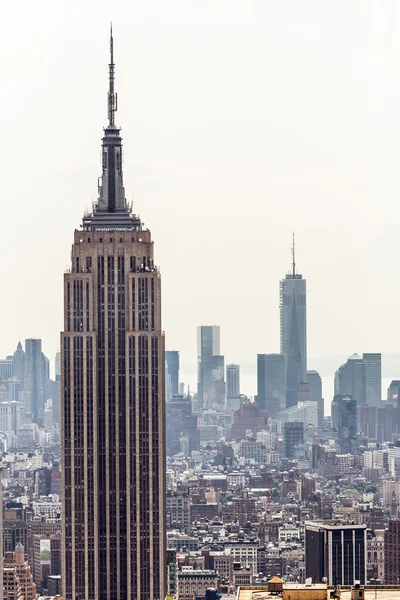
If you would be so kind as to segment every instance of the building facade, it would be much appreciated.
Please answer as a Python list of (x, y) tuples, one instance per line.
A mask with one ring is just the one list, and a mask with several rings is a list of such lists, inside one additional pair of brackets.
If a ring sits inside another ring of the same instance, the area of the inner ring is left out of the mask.
[(363, 353), (363, 403), (369, 405), (380, 406), (382, 399), (382, 384), (381, 361), (381, 353)]
[(113, 41), (111, 36), (111, 58), (109, 68), (108, 122), (102, 142), (102, 176), (100, 180), (98, 200), (91, 214), (84, 215), (82, 228), (74, 233), (71, 270), (64, 275), (64, 330), (61, 337), (63, 523), (62, 538), (62, 595), (64, 600), (159, 600), (165, 596), (165, 388), (164, 375), (165, 363), (164, 338), (161, 327), (161, 301), (160, 274), (154, 263), (154, 246), (150, 232), (132, 212), (125, 198), (122, 174), (122, 139), (113, 119), (116, 106), (114, 84)]
[(324, 421), (324, 401), (322, 393), (322, 382), (320, 374), (315, 370), (307, 370), (307, 381), (310, 387), (310, 400), (316, 402), (318, 407), (318, 426), (322, 428)]
[(236, 398), (240, 398), (240, 365), (231, 364), (226, 366), (226, 372), (227, 394), (227, 399)]
[(219, 326), (199, 326), (197, 334), (197, 350), (198, 372), (198, 405), (200, 412), (205, 409), (211, 409), (222, 410), (225, 402), (224, 357), (220, 355), (220, 330)]
[(304, 444), (304, 422), (287, 422), (284, 424), (283, 431), (284, 455), (285, 458), (292, 459), (294, 458), (295, 451), (295, 447)]
[(276, 418), (279, 410), (286, 407), (285, 386), (285, 357), (281, 354), (257, 354), (257, 403), (261, 410), (266, 410), (270, 418)]
[(306, 315), (306, 281), (301, 274), (296, 273), (295, 260), (293, 247), (293, 269), (280, 283), (280, 351), (285, 359), (285, 373), (286, 407), (292, 406), (298, 402), (298, 387), (300, 383), (306, 381), (307, 365), (307, 338)]
[(311, 577), (313, 582), (320, 583), (326, 576), (328, 585), (353, 585), (357, 579), (361, 584), (366, 584), (367, 558), (366, 550), (367, 544), (367, 534), (366, 525), (356, 524), (338, 524), (334, 522), (324, 521), (326, 522), (305, 522), (305, 558), (306, 578)]
[(332, 423), (332, 427), (337, 430), (340, 449), (342, 453), (349, 453), (351, 454), (355, 452), (357, 443), (357, 408), (356, 401), (350, 396), (335, 395), (331, 405)]
[(172, 396), (179, 395), (179, 367), (180, 369), (179, 351), (172, 350), (170, 351), (166, 351), (165, 355), (166, 357), (166, 378), (168, 379), (167, 384), (167, 389), (170, 393), (170, 398), (167, 396), (168, 401)]

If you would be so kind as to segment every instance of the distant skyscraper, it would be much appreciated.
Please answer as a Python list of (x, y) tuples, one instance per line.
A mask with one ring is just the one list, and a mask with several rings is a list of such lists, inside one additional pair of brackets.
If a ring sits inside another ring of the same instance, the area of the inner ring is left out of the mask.
[(49, 361), (42, 351), (42, 340), (34, 338), (30, 338), (25, 341), (24, 385), (24, 391), (28, 396), (29, 406), (25, 406), (25, 411), (30, 410), (32, 417), (32, 421), (39, 425), (43, 425), (44, 413), (44, 406), (46, 398), (46, 390), (49, 379)]
[(292, 406), (298, 402), (298, 383), (306, 381), (307, 361), (306, 303), (306, 281), (301, 274), (296, 273), (295, 253), (294, 240), (293, 241), (293, 254), (292, 271), (280, 283), (280, 348), (285, 360), (286, 407)]
[(369, 405), (380, 406), (382, 399), (382, 385), (381, 362), (381, 353), (363, 353), (363, 377), (362, 381), (363, 385), (363, 403)]
[(58, 380), (60, 379), (61, 373), (61, 354), (58, 350), (55, 356), (55, 379)]
[(356, 449), (357, 423), (357, 407), (356, 400), (349, 396), (335, 395), (331, 405), (332, 423), (333, 428), (337, 430), (339, 443), (342, 453), (355, 453)]
[(113, 43), (111, 35), (111, 58), (109, 68), (108, 121), (102, 142), (102, 176), (100, 180), (98, 200), (91, 214), (85, 214), (82, 228), (74, 233), (71, 270), (64, 275), (64, 331), (61, 336), (62, 460), (63, 491), (62, 496), (62, 572), (63, 600), (159, 600), (164, 598), (166, 589), (165, 540), (165, 409), (164, 380), (165, 362), (164, 339), (161, 326), (161, 295), (160, 274), (154, 263), (154, 247), (150, 232), (132, 211), (125, 198), (122, 173), (122, 142), (119, 129), (114, 122), (115, 109)]
[(198, 402), (202, 409), (222, 409), (224, 405), (225, 395), (224, 368), (224, 357), (220, 355), (220, 330), (219, 326), (199, 326), (197, 338), (198, 376)]
[(295, 447), (304, 444), (304, 422), (288, 422), (284, 424), (283, 431), (284, 457), (289, 459), (293, 459), (295, 454)]
[(318, 426), (321, 427), (323, 426), (324, 418), (324, 400), (322, 396), (322, 381), (320, 375), (317, 371), (313, 370), (309, 370), (307, 373), (307, 380), (310, 386), (310, 397), (311, 401), (317, 402), (318, 406)]
[(400, 380), (392, 380), (388, 388), (387, 393), (387, 402), (391, 403), (395, 406), (397, 406), (398, 402), (400, 384)]
[(240, 395), (240, 365), (231, 364), (226, 366), (226, 373), (227, 395), (227, 399), (234, 398), (238, 398)]
[(286, 406), (285, 393), (285, 357), (281, 354), (257, 354), (257, 403), (260, 409), (266, 410), (270, 418), (276, 418), (279, 411)]
[(328, 585), (339, 585), (352, 586), (357, 579), (362, 584), (366, 584), (366, 568), (367, 562), (366, 558), (367, 532), (365, 524), (339, 524), (335, 521), (311, 521), (305, 523), (305, 574), (307, 578), (311, 578), (313, 583), (321, 583), (326, 576)]
[(360, 405), (363, 401), (363, 359), (357, 354), (353, 354), (347, 361), (347, 362), (340, 366), (335, 375), (335, 395), (350, 396), (356, 400), (357, 405)]
[(14, 353), (13, 364), (13, 375), (18, 381), (20, 385), (19, 389), (21, 392), (24, 388), (24, 380), (25, 358), (25, 354), (21, 342), (18, 343), (16, 350)]
[(179, 355), (179, 351), (171, 350), (173, 351), (166, 351), (165, 355), (166, 357), (167, 369), (168, 375), (170, 379), (171, 392), (172, 396), (179, 395), (179, 370), (180, 366)]

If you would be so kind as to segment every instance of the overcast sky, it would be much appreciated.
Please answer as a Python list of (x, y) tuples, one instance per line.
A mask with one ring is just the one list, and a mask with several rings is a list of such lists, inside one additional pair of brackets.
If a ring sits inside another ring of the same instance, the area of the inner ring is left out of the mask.
[[(113, 20), (119, 109), (116, 117), (124, 139), (124, 175), (127, 196), (152, 232), (163, 281), (163, 319), (168, 348), (180, 349), (182, 362), (188, 365), (196, 361), (196, 326), (200, 323), (221, 325), (221, 349), (227, 361), (254, 366), (257, 353), (279, 351), (279, 280), (290, 268), (291, 231), (296, 231), (298, 268), (308, 280), (308, 367), (316, 357), (378, 351), (395, 352), (399, 349), (400, 117), (400, 8), (396, 0), (169, 0), (124, 2), (96, 0), (21, 0), (2, 4), (0, 111), (1, 118), (1, 318), (0, 354), (12, 353), (19, 337), (43, 337), (45, 351), (53, 360), (62, 326), (62, 284), (75, 228), (79, 226), (84, 209), (95, 200), (100, 170), (100, 141), (106, 120), (106, 105), (109, 21)], [(250, 378), (244, 392), (255, 393), (255, 380)]]

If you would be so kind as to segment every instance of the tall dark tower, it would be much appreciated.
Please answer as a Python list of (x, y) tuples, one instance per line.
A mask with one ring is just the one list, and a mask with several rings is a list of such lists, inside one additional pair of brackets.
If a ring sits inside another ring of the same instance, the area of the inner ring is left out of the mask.
[(63, 557), (62, 576), (64, 600), (159, 600), (165, 597), (165, 432), (164, 336), (161, 327), (161, 277), (153, 259), (154, 248), (150, 232), (132, 212), (125, 199), (122, 174), (122, 146), (119, 128), (113, 123), (118, 101), (114, 89), (113, 39), (111, 31), (111, 58), (109, 68), (108, 122), (102, 142), (102, 176), (100, 180), (98, 200), (91, 214), (84, 215), (82, 227), (74, 233), (71, 271), (64, 274), (64, 331), (61, 335), (63, 524)]
[(286, 404), (287, 408), (298, 403), (298, 388), (300, 383), (306, 382), (307, 372), (307, 342), (306, 319), (306, 281), (301, 274), (296, 273), (295, 251), (294, 236), (293, 234), (292, 263), (292, 271), (280, 283), (280, 350), (285, 359), (285, 372)]

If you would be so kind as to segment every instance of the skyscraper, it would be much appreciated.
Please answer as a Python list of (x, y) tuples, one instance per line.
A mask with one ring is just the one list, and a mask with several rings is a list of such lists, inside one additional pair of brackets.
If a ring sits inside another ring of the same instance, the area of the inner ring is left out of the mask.
[(385, 585), (399, 585), (400, 575), (400, 520), (391, 518), (388, 523), (388, 527), (385, 532), (384, 536), (385, 572)]
[(320, 374), (315, 370), (308, 370), (307, 373), (307, 380), (310, 386), (310, 400), (316, 402), (318, 406), (318, 426), (322, 428), (324, 421), (324, 400), (322, 396), (322, 382)]
[(363, 401), (363, 359), (357, 354), (353, 354), (344, 364), (339, 367), (335, 374), (335, 395), (350, 396), (356, 401), (357, 405), (360, 405)]
[(266, 410), (270, 418), (276, 418), (280, 409), (285, 408), (286, 404), (285, 397), (285, 357), (281, 354), (257, 354), (257, 403), (262, 410)]
[(63, 523), (62, 597), (66, 600), (159, 600), (165, 596), (165, 437), (164, 374), (165, 362), (164, 337), (161, 328), (161, 305), (160, 274), (154, 263), (152, 235), (132, 211), (125, 198), (122, 173), (122, 142), (119, 129), (113, 121), (117, 107), (114, 80), (113, 41), (111, 33), (110, 45), (111, 57), (109, 68), (108, 121), (102, 141), (102, 175), (99, 186), (99, 196), (91, 214), (84, 215), (82, 228), (74, 233), (71, 271), (64, 274), (64, 330), (61, 337)]
[(234, 398), (240, 398), (240, 365), (231, 364), (226, 366), (226, 372), (227, 394), (227, 399)]
[(292, 406), (298, 402), (298, 390), (299, 382), (306, 382), (307, 362), (306, 304), (306, 281), (301, 274), (296, 273), (294, 238), (293, 241), (293, 250), (292, 271), (280, 283), (280, 350), (285, 359), (286, 407)]
[(381, 362), (381, 353), (363, 353), (363, 377), (362, 381), (363, 389), (363, 403), (369, 405), (380, 406), (382, 399), (382, 385)]
[(25, 354), (21, 342), (18, 342), (16, 350), (14, 353), (13, 366), (13, 377), (17, 379), (20, 385), (19, 389), (22, 391), (24, 386), (24, 378), (25, 358)]
[(285, 458), (292, 459), (294, 458), (294, 453), (295, 447), (304, 444), (304, 422), (293, 422), (285, 422), (283, 429), (284, 455)]
[(169, 351), (165, 351), (166, 359), (167, 371), (170, 382), (171, 395), (174, 396), (179, 395), (179, 369), (180, 365), (179, 358), (179, 352), (174, 350)]
[(220, 355), (220, 330), (219, 326), (198, 326), (197, 343), (198, 371), (198, 403), (201, 410), (210, 408), (219, 410), (223, 409), (225, 397), (224, 364), (224, 357)]
[(362, 584), (366, 584), (366, 558), (367, 532), (365, 524), (339, 524), (335, 521), (311, 521), (305, 523), (305, 562), (306, 578), (311, 577), (314, 583), (321, 583), (326, 576), (328, 585), (353, 585), (357, 579)]
[(49, 361), (42, 351), (42, 340), (34, 338), (30, 338), (25, 341), (24, 383), (24, 390), (28, 402), (28, 406), (25, 405), (25, 412), (30, 412), (32, 421), (40, 425), (43, 425), (44, 413), (44, 406), (46, 398), (46, 390), (49, 379)]
[(338, 439), (340, 447), (342, 453), (355, 453), (357, 440), (357, 401), (350, 396), (335, 395), (331, 405), (332, 423), (332, 427), (338, 431)]

